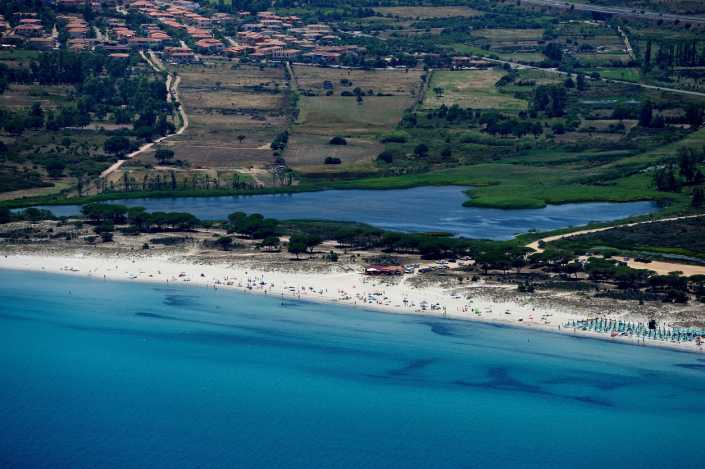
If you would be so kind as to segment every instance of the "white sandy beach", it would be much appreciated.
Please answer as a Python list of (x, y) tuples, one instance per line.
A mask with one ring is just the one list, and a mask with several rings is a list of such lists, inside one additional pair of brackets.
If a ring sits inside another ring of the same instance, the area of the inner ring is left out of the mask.
[(312, 301), (342, 304), (393, 313), (416, 314), (467, 320), (475, 320), (584, 336), (641, 345), (654, 345), (695, 352), (703, 352), (703, 348), (693, 343), (680, 343), (649, 340), (642, 342), (630, 337), (614, 337), (562, 327), (567, 322), (586, 318), (565, 310), (534, 305), (530, 297), (517, 297), (510, 301), (498, 301), (472, 291), (480, 288), (465, 285), (461, 288), (446, 289), (436, 285), (432, 286), (416, 287), (410, 284), (408, 276), (393, 281), (366, 276), (356, 271), (312, 272), (259, 270), (233, 263), (196, 263), (177, 256), (157, 255), (128, 255), (114, 256), (84, 254), (69, 255), (9, 254), (0, 259), (0, 268), (83, 276), (114, 281), (142, 281), (183, 286), (194, 285), (217, 289), (231, 289), (245, 292)]

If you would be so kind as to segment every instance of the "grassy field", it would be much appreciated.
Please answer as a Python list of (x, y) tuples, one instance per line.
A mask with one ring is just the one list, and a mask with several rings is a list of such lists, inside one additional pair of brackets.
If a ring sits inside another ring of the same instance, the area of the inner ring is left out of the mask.
[[(368, 172), (377, 170), (371, 163), (384, 148), (378, 141), (379, 135), (395, 128), (399, 122), (405, 110), (414, 104), (420, 89), (420, 71), (387, 70), (348, 70), (314, 67), (298, 66), (293, 69), (300, 94), (298, 118), (292, 127), (288, 146), (284, 155), (287, 162), (292, 168), (303, 173)], [(354, 96), (340, 96), (343, 92), (351, 93), (356, 88), (360, 88), (365, 96), (360, 104)], [(329, 141), (334, 135), (347, 138), (347, 145), (329, 145)], [(340, 158), (343, 164), (323, 166), (323, 161), (328, 156)]]
[[(523, 110), (527, 108), (527, 102), (502, 93), (494, 85), (505, 73), (497, 70), (464, 70), (462, 71), (438, 71), (434, 72), (429, 89), (423, 103), (424, 108), (437, 108), (444, 104), (450, 106), (456, 104), (464, 108), (510, 110)], [(443, 90), (439, 95), (434, 90), (439, 88)]]
[(640, 71), (638, 68), (604, 67), (598, 67), (590, 70), (591, 71), (595, 71), (599, 73), (601, 77), (609, 79), (633, 82), (639, 82), (641, 77)]
[(383, 15), (390, 15), (402, 18), (417, 18), (421, 19), (434, 18), (457, 17), (472, 17), (481, 15), (483, 13), (468, 7), (458, 6), (402, 6), (398, 7), (378, 7), (373, 10)]
[[(351, 91), (357, 87), (361, 88), (367, 95), (370, 90), (375, 94), (379, 94), (410, 97), (414, 97), (418, 91), (422, 72), (418, 70), (367, 70), (341, 69), (306, 66), (296, 66), (294, 70), (299, 91), (323, 96), (329, 89), (335, 96), (344, 91)], [(340, 80), (348, 80), (344, 85)], [(323, 87), (326, 82), (329, 88)]]
[(503, 52), (486, 50), (480, 47), (468, 44), (459, 44), (452, 44), (448, 47), (456, 54), (465, 55), (473, 55), (483, 57), (495, 58), (512, 62), (532, 64), (541, 62), (547, 58), (540, 52)]
[[(326, 156), (340, 157), (344, 164), (326, 168), (326, 171), (349, 170), (351, 164), (356, 165), (371, 162), (384, 147), (377, 142), (378, 135), (386, 130), (393, 129), (399, 121), (405, 108), (410, 105), (409, 99), (401, 96), (379, 97), (366, 97), (362, 104), (358, 104), (355, 98), (334, 96), (328, 97), (300, 97), (300, 112), (299, 117), (292, 129), (292, 133), (285, 157), (288, 164), (295, 169), (305, 171), (319, 171)], [(328, 140), (337, 135), (347, 138), (347, 145), (330, 145)]]
[(619, 64), (627, 65), (630, 61), (630, 57), (626, 53), (616, 52), (612, 52), (608, 53), (581, 53), (575, 54), (581, 63), (587, 66), (594, 66), (599, 67), (608, 65)]
[(405, 108), (410, 105), (410, 101), (405, 98), (393, 96), (389, 97), (366, 97), (361, 105), (352, 97), (333, 97), (302, 97), (300, 101), (301, 107), (296, 130), (304, 130), (308, 133), (312, 133), (331, 137), (336, 135), (351, 136), (361, 134), (365, 135), (375, 134), (394, 127), (399, 121)]

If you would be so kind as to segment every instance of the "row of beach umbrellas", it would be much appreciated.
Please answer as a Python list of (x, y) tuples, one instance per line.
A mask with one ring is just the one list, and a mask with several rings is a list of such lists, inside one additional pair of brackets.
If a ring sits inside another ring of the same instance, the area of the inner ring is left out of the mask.
[(705, 329), (692, 327), (686, 328), (668, 328), (664, 326), (660, 327), (650, 328), (646, 323), (637, 323), (619, 320), (599, 318), (574, 321), (570, 321), (564, 324), (565, 327), (587, 331), (620, 335), (664, 341), (685, 342), (693, 341), (700, 337), (705, 337)]

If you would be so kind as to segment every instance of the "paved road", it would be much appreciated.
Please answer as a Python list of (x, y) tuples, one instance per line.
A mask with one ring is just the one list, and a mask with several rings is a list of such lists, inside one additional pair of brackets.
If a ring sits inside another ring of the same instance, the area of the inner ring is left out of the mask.
[(571, 9), (578, 11), (594, 12), (626, 17), (639, 18), (657, 21), (660, 19), (666, 21), (679, 21), (684, 23), (699, 24), (705, 25), (705, 17), (701, 16), (661, 13), (626, 7), (617, 7), (553, 0), (521, 0), (522, 3), (566, 10)]

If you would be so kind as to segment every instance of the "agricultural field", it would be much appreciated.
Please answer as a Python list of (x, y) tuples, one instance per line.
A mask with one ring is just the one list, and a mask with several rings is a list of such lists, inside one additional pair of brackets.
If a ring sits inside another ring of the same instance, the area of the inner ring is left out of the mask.
[(589, 68), (609, 66), (618, 67), (626, 67), (629, 63), (631, 59), (627, 54), (620, 52), (611, 52), (599, 53), (592, 52), (588, 53), (577, 53), (576, 56), (582, 65)]
[(503, 60), (531, 63), (539, 63), (545, 59), (541, 51), (543, 43), (544, 29), (500, 28), (494, 29), (481, 29), (473, 31), (471, 35), (472, 44), (469, 46), (480, 49), (468, 50), (468, 52), (480, 55), (486, 55), (490, 54), (495, 55)]
[(380, 7), (374, 8), (375, 12), (386, 16), (388, 15), (401, 18), (416, 19), (441, 18), (458, 17), (472, 17), (481, 15), (482, 13), (472, 8), (460, 6), (400, 6), (398, 7)]
[(345, 91), (351, 91), (357, 87), (361, 88), (367, 95), (371, 89), (374, 94), (380, 94), (406, 97), (415, 95), (419, 85), (421, 73), (419, 70), (365, 70), (326, 68), (311, 66), (296, 66), (294, 70), (298, 89), (301, 94), (324, 95), (331, 90), (335, 96)]
[[(180, 160), (195, 169), (264, 167), (272, 162), (272, 153), (269, 145), (277, 134), (287, 127), (288, 118), (285, 114), (288, 88), (282, 68), (246, 66), (235, 66), (226, 62), (217, 62), (204, 66), (178, 66), (173, 69), (181, 78), (180, 99), (189, 117), (189, 127), (183, 134), (169, 139), (162, 147), (175, 151), (175, 160)], [(150, 153), (139, 158), (145, 162), (156, 163)]]
[(519, 91), (526, 91), (526, 87), (527, 85), (533, 88), (533, 86), (542, 85), (559, 84), (565, 82), (565, 77), (558, 74), (536, 69), (521, 69), (515, 71), (516, 75), (516, 79), (512, 83), (506, 84), (501, 88), (504, 93), (515, 93)]
[(495, 85), (506, 72), (491, 69), (489, 70), (434, 71), (430, 86), (423, 103), (423, 108), (436, 108), (442, 105), (450, 106), (457, 105), (464, 108), (510, 110), (514, 111), (527, 109), (528, 102), (500, 92)]
[(493, 51), (469, 44), (458, 43), (448, 45), (448, 49), (452, 50), (454, 54), (461, 55), (474, 55), (482, 57), (488, 57), (517, 63), (530, 64), (534, 64), (541, 63), (546, 58), (541, 51), (527, 52), (503, 52)]
[(603, 22), (591, 21), (570, 21), (561, 23), (550, 31), (549, 35), (564, 46), (564, 54), (568, 54), (576, 59), (578, 64), (584, 67), (620, 67), (627, 66), (632, 59), (627, 52), (625, 43), (617, 28), (609, 26)]
[[(396, 127), (406, 109), (413, 105), (418, 97), (421, 80), (421, 72), (417, 70), (350, 70), (301, 66), (293, 68), (299, 92), (299, 115), (291, 129), (289, 141), (284, 157), (293, 169), (301, 171), (346, 171), (364, 168), (369, 169), (369, 164), (383, 147), (378, 141), (379, 135)], [(324, 159), (329, 156), (340, 158), (341, 165), (323, 167)], [(346, 138), (347, 145), (332, 145), (328, 142), (337, 135)]]
[(472, 36), (475, 37), (485, 39), (499, 46), (504, 43), (510, 44), (520, 42), (528, 42), (537, 43), (543, 40), (544, 29), (522, 29), (518, 28), (514, 29), (500, 28), (496, 28), (492, 29), (482, 29), (473, 31)]

